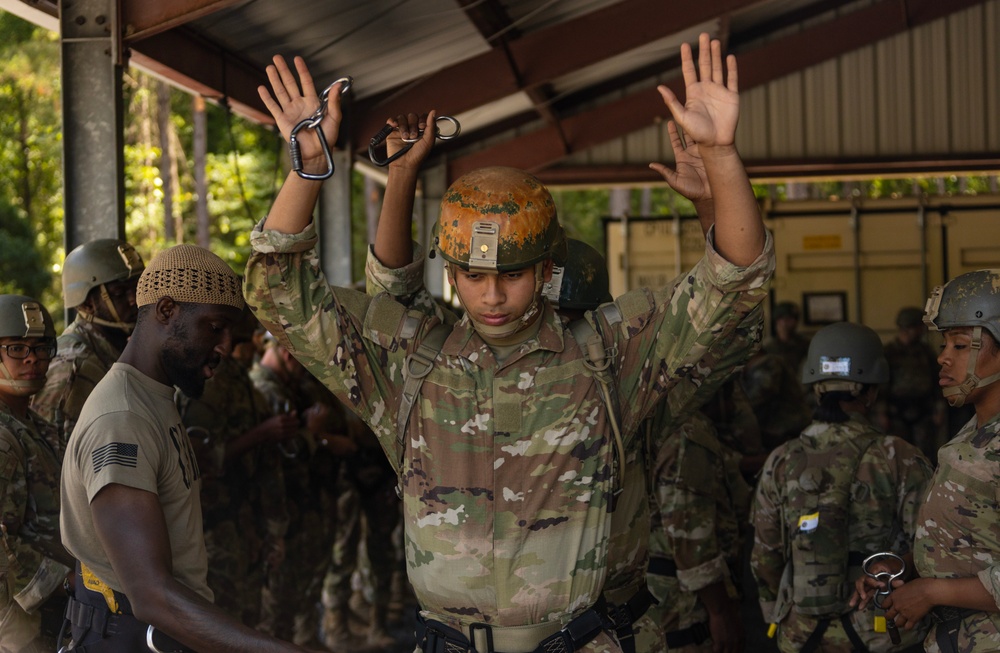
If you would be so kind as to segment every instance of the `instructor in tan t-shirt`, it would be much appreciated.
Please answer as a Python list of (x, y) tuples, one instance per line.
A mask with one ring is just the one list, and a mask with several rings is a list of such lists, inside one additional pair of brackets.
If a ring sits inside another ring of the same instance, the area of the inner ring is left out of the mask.
[(212, 604), (213, 595), (206, 582), (207, 566), (200, 500), (200, 474), (192, 448), (173, 401), (174, 385), (191, 397), (200, 396), (206, 380), (231, 346), (231, 329), (245, 309), (239, 279), (219, 257), (200, 247), (182, 244), (159, 253), (141, 275), (136, 295), (139, 312), (136, 328), (121, 357), (88, 398), (69, 441), (62, 472), (60, 524), (64, 546), (78, 560), (76, 589), (67, 614), (72, 626), (73, 648), (113, 653), (147, 650), (148, 637), (163, 651), (303, 651), (299, 647), (268, 637), (243, 625)]

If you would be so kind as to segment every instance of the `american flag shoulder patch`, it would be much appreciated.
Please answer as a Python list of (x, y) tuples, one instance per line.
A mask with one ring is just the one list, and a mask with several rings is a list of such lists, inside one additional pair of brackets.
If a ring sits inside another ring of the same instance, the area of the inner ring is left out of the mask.
[(138, 444), (130, 443), (113, 442), (102, 446), (94, 450), (92, 454), (92, 458), (95, 474), (99, 473), (103, 468), (112, 465), (120, 465), (134, 468), (137, 466), (138, 450)]

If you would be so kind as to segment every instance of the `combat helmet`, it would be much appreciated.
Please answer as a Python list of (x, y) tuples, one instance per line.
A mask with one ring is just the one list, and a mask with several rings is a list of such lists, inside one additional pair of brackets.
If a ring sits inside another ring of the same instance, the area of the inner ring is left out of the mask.
[[(481, 324), (473, 320), (474, 327), (482, 334), (496, 338), (512, 335), (531, 322), (540, 309), (541, 292), (544, 281), (542, 274), (544, 263), (550, 259), (558, 263), (565, 262), (565, 237), (558, 220), (554, 201), (542, 183), (528, 172), (508, 167), (489, 167), (473, 171), (459, 178), (445, 192), (435, 230), (435, 247), (449, 265), (476, 272), (499, 273), (535, 266), (535, 300), (520, 319), (499, 327)], [(454, 272), (449, 268), (449, 276), (454, 280)]]
[[(0, 337), (27, 338), (41, 338), (49, 340), (55, 346), (56, 333), (52, 319), (49, 313), (41, 303), (28, 296), (7, 294), (9, 295), (0, 295)], [(0, 361), (0, 384), (14, 394), (21, 396), (29, 396), (41, 390), (45, 382), (45, 377), (28, 380), (15, 380), (4, 363)]]
[(885, 357), (881, 340), (875, 331), (863, 325), (846, 322), (838, 322), (822, 328), (811, 339), (801, 378), (802, 384), (814, 384), (814, 390), (817, 394), (834, 391), (847, 391), (856, 397), (861, 393), (863, 386), (885, 383), (889, 380), (889, 365)]
[[(78, 246), (67, 255), (63, 267), (62, 279), (64, 300), (67, 307), (76, 308), (85, 319), (94, 323), (130, 332), (134, 327), (134, 322), (126, 322), (121, 320), (107, 291), (106, 284), (111, 282), (138, 279), (145, 267), (142, 258), (129, 243), (116, 239), (97, 239)], [(79, 308), (85, 301), (90, 291), (99, 287), (101, 299), (114, 319), (109, 322)]]
[(1000, 344), (1000, 269), (985, 269), (960, 275), (944, 285), (935, 288), (926, 303), (923, 320), (930, 330), (941, 331), (956, 327), (971, 327), (973, 331), (970, 345), (975, 355), (969, 355), (966, 379), (960, 385), (943, 388), (943, 395), (951, 406), (962, 406), (970, 393), (978, 387), (983, 387), (1000, 379), (1000, 373), (981, 379), (975, 373), (982, 342), (982, 330), (986, 329), (993, 337)]
[(567, 248), (566, 265), (554, 267), (551, 281), (545, 284), (542, 294), (559, 309), (584, 310), (591, 310), (603, 303), (612, 301), (606, 259), (594, 248), (578, 239), (567, 239)]

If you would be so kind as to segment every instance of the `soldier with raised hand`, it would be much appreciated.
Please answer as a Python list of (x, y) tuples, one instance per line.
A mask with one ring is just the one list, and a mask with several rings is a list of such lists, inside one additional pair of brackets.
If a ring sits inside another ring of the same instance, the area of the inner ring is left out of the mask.
[(60, 452), (64, 449), (86, 399), (121, 354), (135, 325), (137, 314), (135, 295), (137, 281), (144, 268), (143, 260), (129, 243), (115, 239), (97, 239), (78, 246), (66, 256), (62, 273), (63, 295), (66, 307), (76, 309), (76, 318), (58, 338), (58, 355), (51, 363), (45, 387), (32, 399), (32, 408), (59, 428)]
[[(936, 288), (927, 303), (924, 319), (929, 328), (943, 332), (944, 343), (937, 360), (941, 367), (939, 385), (950, 406), (972, 405), (976, 415), (938, 452), (938, 464), (919, 510), (914, 555), (914, 572), (905, 583), (899, 581), (884, 603), (887, 619), (893, 619), (900, 628), (911, 629), (929, 614), (935, 622), (923, 645), (930, 653), (965, 653), (1000, 650), (1000, 509), (996, 498), (1000, 481), (1000, 382), (1000, 270), (992, 269), (965, 273)], [(874, 583), (857, 583), (862, 607), (871, 599)]]
[(50, 653), (62, 645), (57, 639), (66, 602), (63, 584), (74, 564), (72, 557), (62, 546), (58, 526), (60, 457), (52, 445), (55, 428), (29, 407), (30, 398), (43, 386), (49, 364), (56, 351), (55, 329), (48, 311), (35, 299), (19, 295), (0, 295), (0, 653)]
[[(447, 327), (440, 351), (414, 394), (403, 373), (440, 321), (412, 312), (385, 294), (373, 298), (327, 284), (320, 271), (311, 216), (321, 184), (291, 174), (267, 217), (254, 231), (245, 292), (258, 317), (292, 352), (374, 430), (400, 478), (410, 578), (423, 611), (418, 645), (425, 653), (472, 647), (520, 653), (531, 651), (622, 651), (602, 612), (612, 498), (620, 486), (622, 460), (647, 412), (667, 397), (679, 415), (689, 409), (699, 387), (712, 387), (746, 356), (745, 340), (759, 333), (762, 302), (774, 263), (770, 238), (764, 229), (748, 179), (733, 143), (738, 112), (735, 58), (729, 57), (726, 84), (720, 43), (703, 34), (697, 66), (689, 46), (681, 47), (687, 98), (683, 106), (665, 86), (659, 89), (676, 120), (700, 143), (715, 195), (716, 223), (706, 244), (706, 257), (688, 274), (662, 290), (636, 289), (585, 318), (596, 333), (592, 349), (605, 351), (605, 369), (587, 370), (587, 356), (540, 294), (563, 240), (551, 197), (534, 176), (509, 168), (482, 168), (455, 181), (443, 198), (436, 243), (466, 314), (455, 327)], [(274, 94), (260, 90), (284, 135), (315, 110), (319, 100), (305, 64), (296, 58), (300, 86), (281, 58), (268, 71)], [(620, 441), (611, 431), (599, 375), (608, 375), (619, 407)], [(314, 138), (302, 143), (303, 167), (308, 173), (325, 161)], [(340, 115), (336, 92), (322, 126), (328, 141), (336, 138)], [(395, 177), (391, 169), (387, 190), (412, 196), (412, 178)], [(379, 260), (390, 267), (405, 267), (413, 249), (405, 248), (406, 261)]]
[(762, 613), (783, 652), (818, 651), (844, 652), (901, 650), (920, 642), (923, 632), (902, 633), (902, 643), (894, 645), (889, 634), (876, 632), (874, 611), (854, 611), (853, 583), (862, 573), (862, 563), (870, 555), (888, 551), (912, 560), (911, 544), (918, 527), (916, 512), (931, 473), (931, 465), (918, 449), (898, 437), (884, 435), (867, 420), (880, 384), (889, 378), (880, 337), (870, 328), (842, 321), (823, 328), (812, 338), (802, 372), (802, 382), (811, 385), (819, 401), (812, 423), (796, 438), (773, 450), (763, 467), (754, 500), (752, 518), (756, 535), (750, 565), (757, 583)]

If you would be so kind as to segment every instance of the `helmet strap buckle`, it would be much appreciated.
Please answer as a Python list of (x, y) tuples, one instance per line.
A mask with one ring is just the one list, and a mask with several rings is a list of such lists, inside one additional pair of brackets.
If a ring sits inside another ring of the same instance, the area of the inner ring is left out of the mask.
[(44, 337), (45, 333), (45, 323), (43, 314), (39, 304), (32, 302), (25, 302), (21, 306), (25, 322), (26, 330), (23, 337)]

